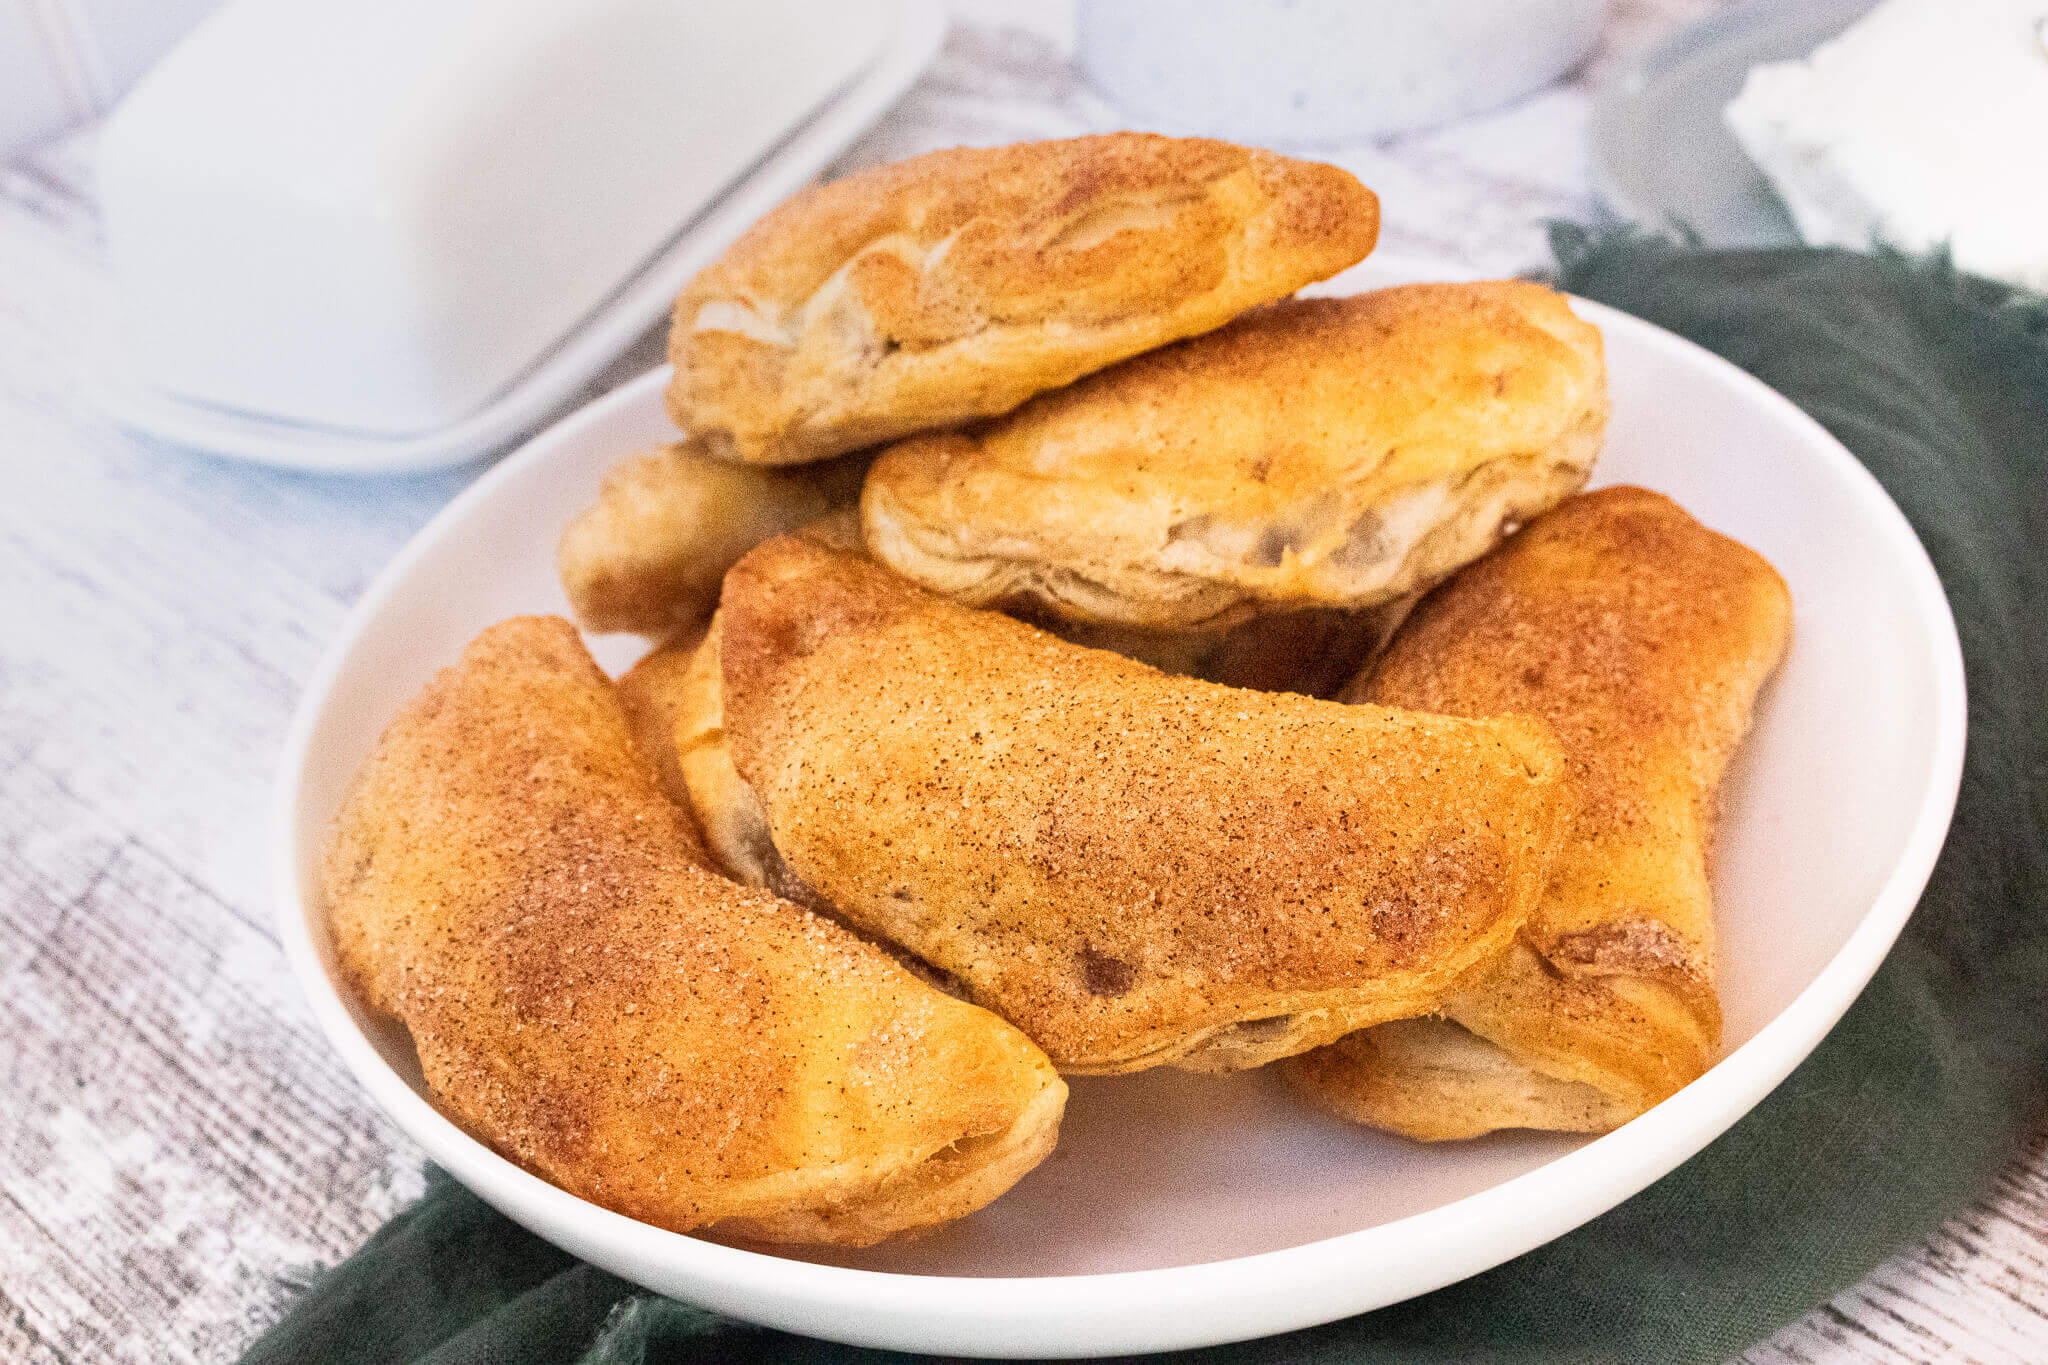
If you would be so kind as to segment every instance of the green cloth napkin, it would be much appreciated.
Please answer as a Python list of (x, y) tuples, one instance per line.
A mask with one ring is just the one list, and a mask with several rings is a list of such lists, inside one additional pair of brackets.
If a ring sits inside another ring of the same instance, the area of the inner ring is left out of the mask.
[[(1569, 1235), (1493, 1271), (1402, 1305), (1280, 1338), (1169, 1357), (1188, 1362), (1444, 1362), (1570, 1360), (1718, 1361), (1823, 1302), (1963, 1207), (2016, 1151), (2048, 1089), (2048, 402), (2048, 304), (1927, 262), (1833, 251), (1698, 252), (1648, 238), (1558, 229), (1559, 285), (1687, 335), (1754, 373), (1821, 420), (1874, 472), (1905, 511), (1938, 567), (1961, 629), (1970, 695), (1970, 746), (1953, 830), (1918, 911), (1867, 991), (1805, 1064), (1724, 1137), (1647, 1191)], [(435, 1176), (424, 1199), (324, 1277), (244, 1357), (245, 1365), (617, 1363), (703, 1361), (875, 1362), (910, 1358), (788, 1337), (651, 1295), (577, 1262), (495, 1214), (448, 1178)]]

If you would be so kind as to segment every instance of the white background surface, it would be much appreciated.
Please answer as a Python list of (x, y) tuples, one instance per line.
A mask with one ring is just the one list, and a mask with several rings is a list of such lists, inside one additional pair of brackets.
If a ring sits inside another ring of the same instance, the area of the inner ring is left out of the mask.
[(195, 22), (216, 7), (220, 0), (0, 0), (0, 161), (5, 161), (42, 139), (104, 113), (147, 67)]
[[(227, 1360), (281, 1309), (302, 1268), (342, 1256), (417, 1191), (417, 1153), (374, 1112), (317, 1034), (283, 968), (272, 930), (264, 864), (269, 781), (290, 709), (348, 606), (404, 539), (477, 471), (365, 484), (262, 473), (132, 441), (83, 404), (77, 364), (87, 321), (105, 298), (86, 140), (56, 145), (0, 176), (0, 1067), (0, 1360), (38, 1362)], [(2038, 1137), (1976, 1208), (1744, 1358), (1752, 1362), (2048, 1359), (2048, 1145)], [(1447, 256), (1495, 273), (1540, 262), (1545, 216), (1587, 217), (1584, 80), (1455, 129), (1330, 153), (1382, 193), (1388, 251)], [(859, 165), (950, 143), (1068, 135), (1121, 121), (1079, 84), (1066, 60), (1063, 11), (1024, 0), (966, 2), (941, 64), (848, 159)], [(1621, 0), (1590, 78), (1666, 26), (1712, 7), (1694, 0)], [(657, 336), (612, 370), (613, 383), (659, 357)]]

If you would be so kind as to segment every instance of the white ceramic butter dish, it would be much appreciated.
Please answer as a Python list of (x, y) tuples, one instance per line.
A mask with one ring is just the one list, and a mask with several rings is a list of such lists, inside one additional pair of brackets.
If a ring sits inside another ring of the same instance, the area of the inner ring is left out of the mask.
[(119, 306), (96, 378), (104, 404), (122, 423), (178, 444), (285, 465), (330, 470), (398, 470), (453, 464), (505, 442), (550, 412), (661, 315), (682, 284), (762, 213), (807, 182), (904, 90), (934, 53), (945, 24), (936, 0), (496, 0), (360, 0), (344, 8), (291, 0), (233, 0), (138, 86), (108, 123), (101, 149), (102, 196)]

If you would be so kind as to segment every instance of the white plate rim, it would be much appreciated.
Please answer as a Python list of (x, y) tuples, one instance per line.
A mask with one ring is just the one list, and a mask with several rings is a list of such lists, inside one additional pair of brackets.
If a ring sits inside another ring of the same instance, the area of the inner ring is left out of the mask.
[[(667, 381), (668, 367), (651, 370), (542, 431), (457, 496), (412, 539), (364, 592), (308, 685), (285, 742), (276, 789), (271, 868), (283, 947), (320, 1028), (373, 1099), (442, 1167), (514, 1220), (623, 1275), (630, 1260), (660, 1259), (695, 1303), (754, 1321), (850, 1344), (971, 1355), (1076, 1356), (1200, 1347), (1272, 1335), (1370, 1311), (1467, 1278), (1566, 1234), (1675, 1169), (1746, 1114), (1809, 1054), (1869, 982), (1916, 905), (1946, 837), (1962, 776), (1967, 706), (1960, 641), (1938, 575), (1905, 517), (1871, 473), (1812, 417), (1758, 379), (1695, 343), (1613, 308), (1573, 296), (1573, 307), (1608, 332), (1713, 368), (1777, 415), (1845, 478), (1912, 575), (1914, 602), (1936, 639), (1929, 780), (1891, 870), (1863, 918), (1831, 959), (1781, 1012), (1692, 1084), (1632, 1122), (1536, 1169), (1434, 1209), (1350, 1233), (1255, 1255), (1177, 1267), (1068, 1276), (997, 1278), (930, 1276), (830, 1266), (729, 1247), (658, 1229), (574, 1197), (495, 1154), (439, 1114), (379, 1056), (322, 966), (299, 888), (300, 782), (312, 736), (356, 642), (429, 548), (519, 471)], [(1467, 274), (1455, 267), (1416, 265), (1418, 279)]]

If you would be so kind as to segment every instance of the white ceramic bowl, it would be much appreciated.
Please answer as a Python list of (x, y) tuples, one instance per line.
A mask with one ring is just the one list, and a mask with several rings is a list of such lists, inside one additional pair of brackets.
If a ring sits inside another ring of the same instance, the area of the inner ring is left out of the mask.
[[(1379, 1307), (1474, 1274), (1554, 1238), (1635, 1193), (1697, 1151), (1755, 1104), (1812, 1049), (1866, 983), (1914, 906), (1944, 837), (1960, 777), (1966, 710), (1958, 639), (1937, 578), (1905, 520), (1869, 474), (1819, 426), (1762, 384), (1686, 341), (1596, 304), (1577, 304), (1606, 333), (1615, 412), (1597, 482), (1636, 482), (1671, 494), (1705, 522), (1755, 546), (1782, 570), (1795, 595), (1795, 639), (1727, 785), (1716, 876), (1727, 1053), (1705, 1076), (1644, 1116), (1599, 1139), (1506, 1133), (1463, 1144), (1423, 1146), (1361, 1130), (1297, 1106), (1266, 1074), (1209, 1077), (1170, 1072), (1076, 1081), (1058, 1151), (990, 1209), (917, 1242), (806, 1260), (739, 1250), (659, 1230), (579, 1200), (501, 1159), (430, 1108), (404, 1031), (362, 1013), (337, 984), (316, 881), (319, 844), (353, 772), (399, 707), (480, 628), (511, 613), (567, 610), (551, 565), (555, 534), (618, 456), (670, 432), (659, 401), (666, 373), (651, 373), (560, 422), (478, 481), (420, 533), (365, 595), (305, 697), (283, 760), (275, 868), (284, 942), (319, 1022), (370, 1094), (431, 1157), (507, 1215), (570, 1251), (649, 1288), (780, 1328), (856, 1344), (960, 1354), (1078, 1355), (1188, 1347), (1272, 1334)], [(1338, 283), (1356, 289), (1417, 275), (1371, 262)], [(613, 637), (595, 642), (607, 667), (628, 664), (639, 646)]]

